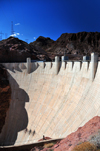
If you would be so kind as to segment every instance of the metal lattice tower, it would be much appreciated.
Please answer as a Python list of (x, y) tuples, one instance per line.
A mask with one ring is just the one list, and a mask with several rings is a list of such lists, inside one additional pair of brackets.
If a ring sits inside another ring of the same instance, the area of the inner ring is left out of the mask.
[(5, 39), (7, 39), (7, 33), (5, 33)]
[(13, 26), (13, 21), (11, 21), (11, 35), (15, 34), (14, 33)]
[(28, 44), (28, 39), (26, 39), (25, 40)]
[(1, 30), (0, 35), (0, 42), (2, 40), (2, 36), (4, 33), (3, 34)]

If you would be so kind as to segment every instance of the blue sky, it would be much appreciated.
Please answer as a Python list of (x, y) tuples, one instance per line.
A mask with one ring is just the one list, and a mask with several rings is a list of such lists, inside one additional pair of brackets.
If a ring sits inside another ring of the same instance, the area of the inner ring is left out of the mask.
[(40, 36), (49, 37), (54, 40), (58, 39), (62, 33), (75, 33), (84, 31), (91, 32), (96, 32), (94, 31), (100, 32), (100, 0), (0, 0), (0, 32), (4, 33), (4, 35), (2, 35), (2, 39), (8, 38), (11, 34), (11, 21), (13, 21), (13, 25), (14, 33), (18, 38), (24, 40), (28, 39), (28, 43), (32, 42), (38, 38)]

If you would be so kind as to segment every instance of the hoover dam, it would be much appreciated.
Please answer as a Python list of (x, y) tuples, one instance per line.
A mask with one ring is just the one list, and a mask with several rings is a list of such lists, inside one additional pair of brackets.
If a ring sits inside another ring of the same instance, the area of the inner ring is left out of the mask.
[(7, 69), (9, 82), (11, 87), (11, 99), (10, 106), (7, 112), (5, 123), (0, 134), (0, 145), (3, 146), (29, 144), (33, 143), (38, 142), (39, 139), (43, 138), (43, 135), (49, 137), (53, 139), (62, 138), (66, 137), (69, 134), (75, 131), (95, 116), (100, 116), (100, 62), (99, 62), (96, 54), (92, 53), (90, 61), (59, 61), (59, 57), (55, 57), (55, 62), (33, 62), (28, 58), (26, 63), (2, 63), (3, 65)]

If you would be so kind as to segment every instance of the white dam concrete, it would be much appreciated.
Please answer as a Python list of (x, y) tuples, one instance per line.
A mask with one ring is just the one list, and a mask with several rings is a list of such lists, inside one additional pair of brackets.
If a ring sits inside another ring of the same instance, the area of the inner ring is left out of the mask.
[[(11, 96), (11, 100), (9, 109), (7, 113), (5, 124), (0, 135), (0, 145), (14, 145), (29, 144), (37, 141), (43, 137), (43, 135), (50, 137), (53, 139), (66, 137), (69, 134), (75, 131), (82, 126), (92, 118), (97, 115), (100, 116), (100, 62), (98, 62), (97, 70), (95, 70), (95, 77), (93, 80), (93, 73), (91, 77), (91, 74), (93, 72), (92, 67), (93, 66), (91, 62), (75, 62), (65, 62), (59, 63), (59, 70), (57, 63), (53, 62), (54, 63), (48, 62), (42, 63), (30, 63), (30, 67), (25, 63), (4, 63), (3, 65), (7, 68), (9, 81), (11, 86), (12, 93)], [(59, 71), (57, 74), (57, 68)]]

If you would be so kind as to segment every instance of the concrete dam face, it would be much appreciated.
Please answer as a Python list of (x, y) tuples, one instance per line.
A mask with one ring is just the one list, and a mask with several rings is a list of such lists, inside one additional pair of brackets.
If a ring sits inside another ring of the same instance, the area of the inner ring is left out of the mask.
[(12, 145), (18, 145), (34, 143), (45, 136), (49, 137), (53, 139), (66, 137), (69, 134), (75, 131), (82, 126), (92, 118), (97, 115), (100, 116), (100, 62), (96, 62), (94, 57), (94, 63), (92, 59), (90, 62), (59, 62), (57, 57), (55, 62), (43, 62), (31, 63), (28, 59), (27, 63), (5, 63), (3, 64), (6, 68), (8, 72), (8, 76), (11, 87), (11, 100), (9, 109), (6, 116), (5, 124), (0, 135), (0, 144), (5, 146)]

